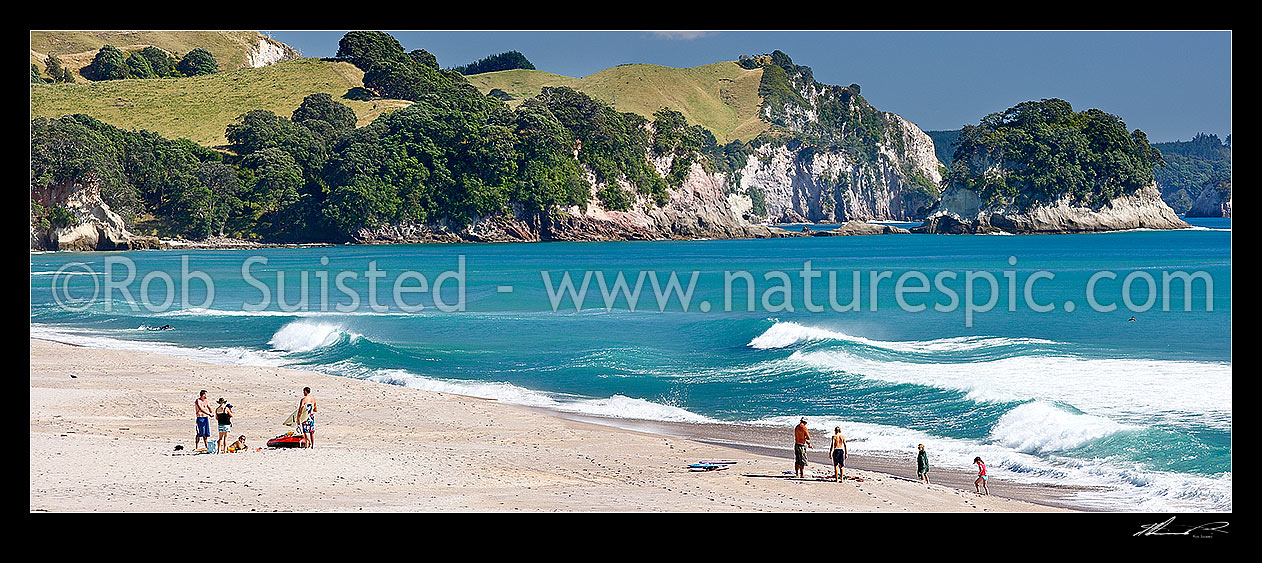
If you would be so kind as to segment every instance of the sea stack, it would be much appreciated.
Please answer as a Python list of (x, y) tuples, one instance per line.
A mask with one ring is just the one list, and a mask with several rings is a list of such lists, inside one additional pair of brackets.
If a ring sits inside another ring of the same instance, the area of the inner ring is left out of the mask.
[(949, 234), (1094, 232), (1139, 229), (1180, 229), (1189, 227), (1161, 198), (1152, 174), (1152, 165), (1162, 163), (1160, 153), (1152, 148), (1142, 130), (1128, 131), (1119, 117), (1094, 109), (1076, 113), (1064, 100), (1047, 99), (1036, 102), (1027, 102), (984, 118), (979, 125), (965, 126), (956, 145), (955, 158), (944, 182), (943, 195), (915, 232)]

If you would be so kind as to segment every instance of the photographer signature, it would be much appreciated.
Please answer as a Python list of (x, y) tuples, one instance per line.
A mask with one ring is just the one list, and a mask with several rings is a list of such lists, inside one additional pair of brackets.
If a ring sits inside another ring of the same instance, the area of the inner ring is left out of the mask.
[(1198, 537), (1206, 537), (1216, 532), (1228, 533), (1225, 529), (1230, 523), (1223, 521), (1211, 522), (1190, 527), (1180, 531), (1176, 527), (1166, 531), (1168, 526), (1177, 518), (1173, 516), (1163, 522), (1143, 525), (1141, 530), (1133, 535), (1136, 536), (1157, 536), (1176, 535)]

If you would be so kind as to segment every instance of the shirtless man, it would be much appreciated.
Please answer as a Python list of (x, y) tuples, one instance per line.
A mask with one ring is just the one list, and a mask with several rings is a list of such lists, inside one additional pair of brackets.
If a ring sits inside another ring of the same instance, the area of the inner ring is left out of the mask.
[(835, 427), (835, 432), (832, 438), (830, 452), (833, 462), (836, 482), (842, 482), (844, 479), (844, 461), (847, 453), (845, 437), (841, 433), (839, 427)]
[(298, 426), (304, 437), (306, 442), (306, 448), (314, 448), (315, 421), (315, 414), (317, 411), (316, 401), (312, 395), (310, 387), (304, 387), (303, 392), (303, 396), (298, 407)]
[(795, 436), (795, 473), (798, 478), (804, 478), (804, 468), (807, 463), (807, 451), (811, 444), (809, 432), (806, 427), (807, 422), (804, 417), (796, 427), (794, 432)]
[(195, 439), (194, 450), (196, 450), (199, 439), (208, 450), (208, 439), (210, 435), (209, 418), (214, 414), (209, 405), (206, 390), (201, 390), (198, 397), (195, 401), (196, 432)]

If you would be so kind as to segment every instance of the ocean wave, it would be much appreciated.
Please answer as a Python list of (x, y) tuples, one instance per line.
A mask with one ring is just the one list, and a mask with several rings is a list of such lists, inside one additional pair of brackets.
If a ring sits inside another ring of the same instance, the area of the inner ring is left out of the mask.
[(51, 275), (68, 276), (104, 276), (105, 272), (85, 271), (81, 271), (70, 269), (65, 270), (47, 271), (34, 271), (29, 274), (32, 276), (47, 276)]
[[(30, 337), (84, 347), (155, 353), (221, 365), (240, 365), (277, 367), (291, 363), (278, 353), (255, 350), (239, 347), (189, 347), (163, 342), (145, 341), (111, 337), (100, 333), (48, 327), (43, 325), (31, 324)], [(146, 330), (143, 326), (138, 329), (128, 331)]]
[(285, 352), (306, 352), (332, 345), (344, 339), (352, 341), (363, 336), (346, 330), (341, 324), (303, 320), (298, 320), (285, 325), (278, 330), (268, 342), (272, 349)]
[(367, 316), (376, 317), (415, 316), (415, 315), (398, 311), (387, 311), (383, 312), (371, 311), (353, 311), (349, 312), (327, 311), (295, 311), (291, 312), (270, 310), (257, 311), (193, 308), (157, 312), (152, 315), (162, 317), (287, 317), (308, 318), (331, 317), (350, 317)]
[(1138, 427), (1118, 423), (1105, 417), (1073, 412), (1043, 401), (1034, 401), (1020, 405), (1004, 414), (991, 429), (990, 439), (1003, 446), (1022, 453), (1043, 454), (1071, 450), (1113, 434)]
[(802, 325), (794, 322), (779, 321), (749, 342), (746, 346), (757, 349), (774, 349), (785, 348), (802, 342), (819, 341), (844, 341), (887, 350), (900, 352), (933, 353), (967, 351), (1006, 346), (1014, 346), (1031, 344), (1044, 345), (1056, 343), (1052, 341), (1032, 338), (1013, 338), (978, 336), (956, 337), (919, 341), (881, 341), (855, 336), (832, 330)]
[(1129, 418), (1147, 422), (1163, 420), (1227, 428), (1231, 426), (1232, 398), (1231, 365), (1226, 363), (1139, 359), (1085, 358), (1040, 354), (964, 363), (922, 363), (868, 358), (843, 350), (832, 349), (811, 351), (796, 350), (788, 359), (828, 372), (842, 372), (868, 379), (898, 384), (920, 385), (964, 392), (968, 399), (979, 402), (1019, 402), (1041, 400), (1070, 405), (1090, 414), (1106, 415), (1124, 422)]
[(718, 421), (675, 406), (619, 394), (606, 398), (586, 398), (569, 395), (542, 392), (503, 382), (489, 382), (443, 379), (421, 376), (402, 370), (370, 370), (357, 366), (349, 369), (359, 370), (364, 379), (430, 391), (463, 395), (495, 400), (518, 405), (544, 408), (565, 412), (613, 418), (692, 423), (707, 423)]

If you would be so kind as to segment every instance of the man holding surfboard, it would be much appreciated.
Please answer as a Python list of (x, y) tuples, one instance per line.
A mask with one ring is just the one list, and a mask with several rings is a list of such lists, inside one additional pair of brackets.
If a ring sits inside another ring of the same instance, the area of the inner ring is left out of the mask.
[(797, 477), (804, 478), (804, 469), (807, 463), (807, 451), (810, 446), (810, 435), (806, 428), (807, 420), (802, 418), (794, 431), (795, 437), (795, 473)]
[(297, 425), (304, 437), (306, 442), (305, 448), (313, 448), (314, 444), (316, 401), (312, 395), (310, 387), (304, 387), (303, 392), (303, 396), (299, 403), (296, 420), (298, 423)]

